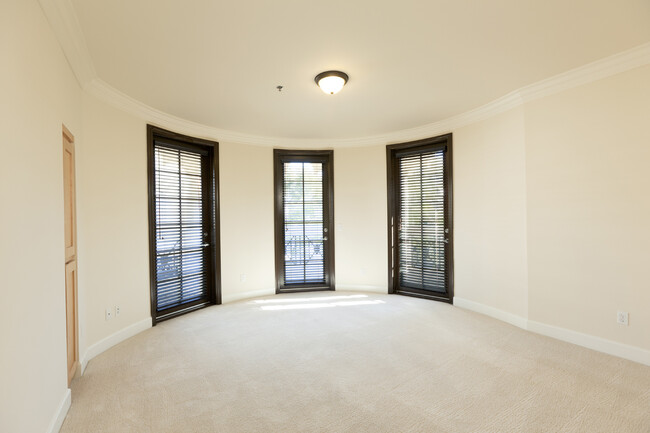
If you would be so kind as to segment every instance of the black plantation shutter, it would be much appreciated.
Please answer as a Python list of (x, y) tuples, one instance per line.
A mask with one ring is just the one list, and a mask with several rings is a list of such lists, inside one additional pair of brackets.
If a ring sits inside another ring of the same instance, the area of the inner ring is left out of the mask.
[(399, 282), (401, 287), (445, 293), (448, 286), (446, 268), (445, 245), (445, 190), (444, 149), (397, 153), (399, 185), (398, 222), (399, 250)]
[(286, 285), (299, 284), (326, 284), (324, 244), (324, 212), (323, 189), (324, 178), (323, 163), (301, 162), (286, 162), (282, 163), (283, 177), (284, 240), (284, 280)]
[(156, 247), (157, 312), (197, 301), (208, 299), (204, 235), (205, 231), (203, 218), (205, 190), (202, 180), (202, 171), (205, 167), (203, 154), (179, 149), (156, 142), (154, 146)]

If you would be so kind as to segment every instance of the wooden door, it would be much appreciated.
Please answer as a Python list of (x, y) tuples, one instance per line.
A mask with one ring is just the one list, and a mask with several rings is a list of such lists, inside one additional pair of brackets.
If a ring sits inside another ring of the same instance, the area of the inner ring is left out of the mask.
[(63, 142), (64, 218), (65, 254), (65, 282), (66, 316), (67, 358), (68, 384), (70, 383), (76, 372), (78, 365), (77, 282), (77, 257), (76, 212), (75, 162), (74, 137), (67, 128), (63, 125)]

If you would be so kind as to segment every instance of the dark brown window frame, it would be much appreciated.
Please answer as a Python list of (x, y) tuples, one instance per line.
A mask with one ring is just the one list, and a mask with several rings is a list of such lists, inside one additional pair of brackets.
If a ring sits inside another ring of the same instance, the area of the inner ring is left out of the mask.
[[(153, 327), (159, 322), (212, 305), (221, 304), (221, 269), (220, 246), (219, 177), (218, 163), (219, 159), (219, 149), (218, 142), (186, 136), (151, 125), (147, 125), (147, 156), (149, 227), (149, 256), (150, 278), (151, 312)], [(171, 309), (161, 317), (157, 313), (156, 260), (156, 228), (154, 147), (156, 139), (168, 140), (180, 143), (189, 147), (209, 149), (209, 170), (211, 174), (207, 196), (211, 198), (212, 212), (212, 220), (209, 230), (209, 239), (211, 244), (212, 258), (209, 271), (209, 280), (213, 281), (208, 290), (208, 301), (201, 300), (179, 306)]]
[[(434, 300), (453, 304), (454, 288), (453, 242), (453, 183), (452, 134), (450, 133), (431, 138), (404, 143), (390, 145), (386, 147), (388, 207), (388, 294), (398, 294)], [(445, 199), (446, 209), (446, 221), (449, 232), (447, 236), (448, 242), (445, 247), (446, 263), (446, 270), (448, 278), (448, 296), (440, 296), (428, 291), (415, 289), (401, 289), (399, 285), (399, 273), (395, 272), (399, 258), (397, 249), (398, 241), (398, 231), (393, 229), (393, 221), (397, 220), (398, 211), (397, 192), (396, 188), (398, 171), (396, 154), (405, 150), (411, 150), (415, 151), (431, 147), (446, 148), (445, 165), (445, 171), (446, 195)]]
[[(334, 252), (335, 248), (334, 223), (334, 171), (333, 167), (334, 159), (332, 150), (300, 150), (274, 149), (274, 215), (275, 251), (276, 294), (298, 292), (335, 290), (335, 260)], [(307, 162), (319, 159), (327, 163), (324, 173), (327, 177), (327, 187), (323, 192), (328, 207), (323, 216), (328, 218), (324, 223), (328, 229), (328, 237), (326, 255), (329, 271), (326, 276), (328, 283), (324, 285), (307, 284), (300, 286), (296, 285), (288, 289), (284, 285), (284, 213), (282, 196), (283, 188), (282, 163), (286, 161), (300, 161)]]

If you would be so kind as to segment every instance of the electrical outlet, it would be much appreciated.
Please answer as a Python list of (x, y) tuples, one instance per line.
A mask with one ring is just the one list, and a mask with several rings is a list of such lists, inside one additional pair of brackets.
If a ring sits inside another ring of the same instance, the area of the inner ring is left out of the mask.
[(617, 323), (627, 326), (629, 325), (629, 316), (628, 312), (617, 311)]
[(106, 308), (105, 313), (105, 319), (106, 321), (111, 320), (113, 316), (113, 312), (112, 311), (110, 308)]
[(120, 316), (121, 312), (120, 306), (115, 306), (115, 317)]
[(240, 274), (240, 282), (246, 282), (247, 280), (247, 275), (245, 274)]

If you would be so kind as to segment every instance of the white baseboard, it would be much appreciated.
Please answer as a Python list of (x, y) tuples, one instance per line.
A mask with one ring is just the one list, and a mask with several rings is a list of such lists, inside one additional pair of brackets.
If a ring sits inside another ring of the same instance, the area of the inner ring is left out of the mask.
[(275, 295), (275, 290), (273, 287), (272, 289), (268, 289), (249, 291), (237, 293), (227, 294), (222, 293), (222, 304), (225, 304), (247, 299), (263, 296)]
[(133, 324), (103, 339), (89, 347), (84, 354), (81, 360), (81, 375), (83, 375), (89, 361), (103, 352), (117, 344), (147, 329), (152, 327), (152, 322), (151, 318), (147, 318)]
[(466, 309), (486, 315), (524, 329), (528, 329), (527, 324), (528, 320), (526, 318), (489, 306), (462, 298), (455, 296), (453, 302), (455, 306)]
[(637, 347), (563, 328), (530, 320), (514, 314), (486, 305), (458, 297), (454, 297), (454, 305), (458, 307), (474, 311), (505, 322), (526, 330), (604, 353), (650, 366), (650, 351)]
[(336, 284), (336, 291), (345, 291), (366, 292), (386, 294), (388, 293), (387, 287), (368, 285), (346, 285)]
[(634, 346), (629, 345), (563, 328), (528, 320), (528, 329), (533, 332), (574, 344), (594, 350), (647, 365), (650, 366), (650, 351)]
[(60, 430), (71, 405), (71, 389), (66, 389), (65, 393), (50, 423), (46, 432), (49, 433), (58, 433)]

